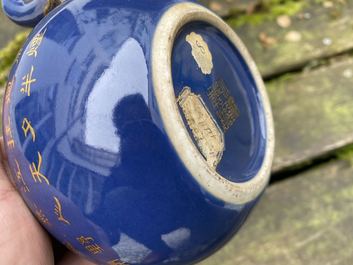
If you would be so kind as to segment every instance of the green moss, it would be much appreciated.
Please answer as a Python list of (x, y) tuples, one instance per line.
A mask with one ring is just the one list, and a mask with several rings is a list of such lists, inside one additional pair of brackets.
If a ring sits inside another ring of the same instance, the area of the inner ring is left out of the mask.
[(273, 20), (280, 15), (285, 15), (292, 16), (296, 14), (302, 10), (306, 5), (307, 7), (308, 2), (304, 0), (263, 0), (256, 11), (251, 14), (237, 13), (232, 13), (232, 17), (227, 20), (230, 25), (234, 27), (239, 27), (245, 24), (257, 25), (265, 21)]
[(1, 50), (0, 51), (0, 86), (4, 85), (6, 81), (8, 72), (10, 69), (15, 59), (17, 54), (22, 46), (27, 37), (29, 33), (28, 31), (25, 31), (20, 33)]
[(289, 72), (284, 74), (283, 74), (275, 78), (270, 80), (266, 80), (266, 88), (268, 89), (269, 93), (276, 91), (278, 92), (279, 87), (280, 88), (284, 88), (286, 87), (285, 84), (297, 78), (298, 74), (294, 72), (293, 73)]
[(336, 153), (336, 157), (339, 159), (347, 161), (352, 165), (353, 165), (353, 145), (348, 145), (340, 150)]

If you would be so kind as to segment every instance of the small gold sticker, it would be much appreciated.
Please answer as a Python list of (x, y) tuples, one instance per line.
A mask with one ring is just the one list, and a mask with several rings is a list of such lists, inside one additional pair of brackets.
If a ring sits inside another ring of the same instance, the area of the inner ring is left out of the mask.
[(185, 87), (182, 91), (178, 98), (178, 102), (184, 114), (186, 120), (193, 134), (195, 140), (201, 152), (205, 158), (207, 162), (211, 168), (215, 169), (220, 161), (223, 155), (224, 147), (224, 136), (221, 130), (207, 108), (200, 95), (192, 94), (190, 87)]
[(201, 35), (194, 33), (196, 32), (191, 32), (190, 34), (186, 36), (186, 40), (191, 46), (192, 50), (192, 54), (203, 74), (211, 74), (213, 67), (213, 60), (212, 55), (207, 44), (204, 40)]

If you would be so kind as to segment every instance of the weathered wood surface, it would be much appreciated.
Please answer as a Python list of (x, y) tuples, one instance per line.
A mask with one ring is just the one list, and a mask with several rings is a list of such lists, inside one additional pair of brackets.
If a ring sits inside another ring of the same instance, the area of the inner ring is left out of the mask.
[(23, 31), (24, 28), (18, 26), (11, 21), (6, 17), (5, 16), (0, 7), (0, 49), (1, 49), (10, 41), (11, 41), (18, 32)]
[(245, 12), (252, 8), (252, 7), (257, 4), (262, 0), (201, 0), (201, 3), (207, 6), (216, 13), (221, 16), (229, 16), (236, 12), (242, 11)]
[[(295, 69), (324, 57), (327, 57), (353, 49), (353, 1), (325, 1), (333, 3), (332, 7), (326, 7), (322, 4), (318, 4), (316, 0), (312, 0), (308, 2), (306, 7), (291, 19), (291, 25), (286, 28), (280, 27), (276, 21), (265, 21), (258, 25), (246, 25), (239, 27), (234, 27), (234, 29), (240, 36), (248, 48), (259, 68), (263, 76), (267, 77), (276, 74), (283, 73), (289, 70)], [(238, 0), (223, 0), (217, 1), (219, 6), (228, 6), (227, 11), (231, 10), (233, 5), (236, 7)], [(261, 42), (260, 37), (261, 34), (265, 36), (270, 44)], [(237, 18), (236, 16), (227, 21), (231, 24), (236, 22)]]
[(353, 166), (346, 161), (334, 161), (311, 170), (297, 177), (272, 185), (266, 192), (261, 201), (238, 234), (226, 246), (213, 256), (199, 264), (201, 265), (213, 265), (217, 264), (228, 265), (301, 265), (305, 264), (316, 265), (353, 265)]
[(267, 86), (273, 110), (276, 132), (276, 147), (273, 171), (283, 170), (287, 167), (297, 165), (312, 160), (335, 150), (353, 142), (353, 58), (340, 62), (336, 62), (329, 66), (324, 67), (311, 71), (280, 78), (267, 84)]

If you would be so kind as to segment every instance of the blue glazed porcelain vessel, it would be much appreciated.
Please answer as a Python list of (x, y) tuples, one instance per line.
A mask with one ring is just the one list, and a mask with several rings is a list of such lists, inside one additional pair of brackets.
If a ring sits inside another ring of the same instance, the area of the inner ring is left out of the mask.
[(197, 262), (212, 254), (223, 245), (237, 232), (268, 183), (274, 148), (274, 134), (270, 107), (263, 83), (253, 61), (237, 36), (221, 19), (197, 3), (181, 1), (133, 0), (74, 0), (62, 4), (39, 22), (24, 45), (10, 73), (4, 100), (3, 122), (5, 145), (14, 182), (30, 209), (47, 230), (69, 248), (100, 264), (187, 264)]

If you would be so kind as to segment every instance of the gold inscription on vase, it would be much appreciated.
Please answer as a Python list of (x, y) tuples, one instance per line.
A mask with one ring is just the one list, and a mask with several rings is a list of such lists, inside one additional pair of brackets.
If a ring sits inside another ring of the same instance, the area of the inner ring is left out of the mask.
[(201, 96), (194, 94), (189, 87), (185, 87), (181, 93), (178, 98), (178, 102), (183, 112), (188, 125), (192, 132), (195, 140), (201, 152), (205, 158), (208, 164), (211, 168), (216, 169), (216, 168), (222, 157), (224, 149), (224, 138), (223, 134), (221, 130), (213, 118), (202, 99)]
[(216, 81), (212, 87), (208, 91), (208, 96), (213, 106), (216, 111), (217, 116), (221, 122), (222, 130), (223, 128), (224, 133), (228, 131), (238, 118), (240, 114), (239, 110), (224, 81), (221, 79)]
[(197, 34), (193, 32), (186, 36), (186, 40), (190, 45), (192, 49), (192, 54), (203, 74), (211, 74), (213, 67), (213, 60), (212, 55), (207, 44), (204, 40), (201, 35)]

